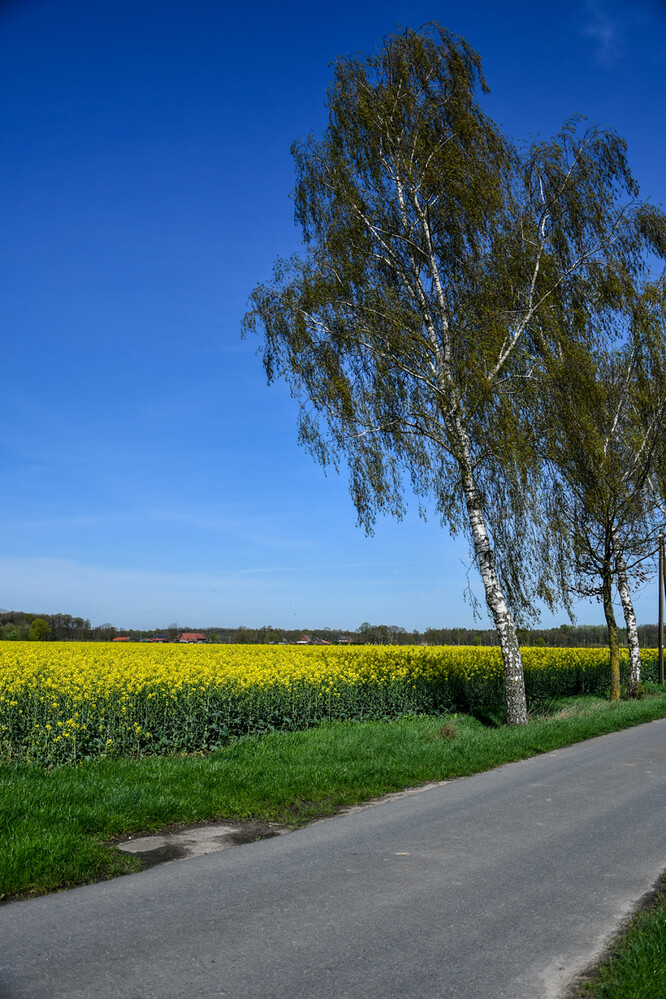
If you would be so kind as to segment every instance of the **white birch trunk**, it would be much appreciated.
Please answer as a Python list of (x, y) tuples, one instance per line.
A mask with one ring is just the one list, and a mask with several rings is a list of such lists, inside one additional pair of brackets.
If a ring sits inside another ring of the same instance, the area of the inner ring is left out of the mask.
[[(527, 710), (522, 660), (514, 623), (495, 569), (492, 549), (474, 476), (469, 435), (461, 418), (456, 383), (450, 369), (451, 346), (449, 339), (448, 309), (427, 212), (419, 202), (418, 190), (412, 192), (412, 203), (422, 228), (426, 243), (429, 265), (435, 288), (441, 325), (444, 335), (442, 348), (426, 307), (424, 314), (434, 357), (438, 360), (432, 368), (439, 385), (442, 399), (446, 400), (445, 420), (457, 445), (456, 450), (477, 564), (483, 581), (487, 605), (497, 631), (503, 658), (507, 723), (511, 725), (527, 724)], [(532, 311), (532, 304), (507, 349), (503, 353), (491, 377), (491, 381), (499, 371), (522, 334)], [(537, 262), (533, 283), (539, 266)], [(428, 300), (423, 294), (423, 303)]]
[(631, 696), (635, 696), (640, 685), (641, 675), (641, 668), (640, 649), (636, 619), (628, 583), (626, 564), (621, 553), (616, 556), (616, 564), (618, 583), (618, 589), (622, 605), (627, 632), (627, 637), (629, 649), (629, 673), (627, 683), (627, 693)]
[(495, 568), (492, 550), (472, 469), (468, 443), (463, 440), (462, 481), (473, 541), (476, 559), (485, 589), (486, 602), (498, 634), (503, 659), (507, 716), (507, 723), (511, 725), (527, 724), (527, 710), (522, 659), (512, 616), (504, 596)]

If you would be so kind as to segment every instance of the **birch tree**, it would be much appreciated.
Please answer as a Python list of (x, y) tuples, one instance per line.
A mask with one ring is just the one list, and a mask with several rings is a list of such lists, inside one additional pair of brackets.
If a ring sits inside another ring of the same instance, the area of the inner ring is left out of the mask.
[(629, 652), (628, 695), (637, 695), (640, 684), (640, 646), (631, 590), (651, 576), (657, 521), (661, 519), (658, 502), (650, 483), (658, 476), (666, 427), (666, 341), (663, 322), (664, 282), (656, 282), (633, 294), (627, 305), (628, 323), (618, 314), (621, 344), (606, 351), (578, 358), (575, 368), (562, 371), (549, 402), (556, 405), (558, 420), (553, 422), (550, 412), (544, 415), (544, 425), (550, 435), (549, 455), (559, 474), (553, 493), (553, 516), (559, 519), (561, 536), (572, 543), (559, 556), (571, 560), (577, 594), (601, 599), (608, 630), (610, 657), (610, 700), (620, 698), (618, 630), (613, 605), (613, 583), (617, 585), (626, 627)]
[[(641, 390), (631, 404), (633, 431), (632, 443), (636, 461), (645, 467), (646, 488), (644, 503), (650, 510), (652, 525), (649, 548), (642, 561), (643, 574), (640, 582), (647, 576), (643, 567), (650, 554), (654, 555), (657, 530), (663, 528), (666, 511), (664, 502), (666, 475), (666, 279), (663, 275), (660, 280), (647, 284), (638, 298), (632, 314), (634, 341), (640, 335), (641, 351), (639, 369), (641, 373)], [(617, 546), (616, 564), (619, 590), (629, 637), (630, 665), (627, 691), (630, 696), (638, 694), (640, 687), (640, 649), (625, 557), (621, 546)]]
[(551, 363), (604, 334), (612, 301), (641, 271), (645, 249), (662, 240), (661, 215), (636, 201), (638, 190), (627, 165), (625, 145), (615, 134), (570, 121), (555, 139), (533, 145), (522, 158), (478, 103), (486, 85), (478, 56), (465, 41), (432, 24), (426, 30), (389, 36), (375, 56), (338, 59), (328, 94), (329, 123), (321, 138), (308, 137), (292, 146), (296, 165), (295, 214), (303, 233), (304, 253), (276, 264), (273, 280), (254, 289), (243, 328), (263, 331), (263, 358), (268, 378), (285, 377), (300, 405), (300, 440), (319, 462), (348, 465), (351, 495), (361, 524), (370, 531), (378, 513), (403, 516), (407, 493), (413, 490), (422, 505), (432, 501), (444, 525), (468, 538), (503, 655), (508, 723), (527, 721), (523, 670), (514, 620), (534, 614), (540, 600), (552, 605), (560, 590), (542, 499), (543, 478), (532, 430), (532, 413), (547, 388)]
[(631, 596), (631, 560), (635, 565), (633, 584), (642, 583), (649, 576), (658, 521), (663, 524), (663, 510), (652, 484), (664, 464), (666, 429), (666, 283), (662, 280), (648, 284), (638, 297), (632, 311), (631, 339), (632, 345), (631, 367), (627, 372), (627, 386), (614, 429), (616, 435), (623, 438), (625, 467), (622, 472), (622, 487), (630, 482), (640, 502), (634, 501), (628, 509), (640, 508), (638, 540), (635, 530), (629, 534), (629, 545), (627, 535), (614, 528), (612, 535), (618, 590), (624, 614), (629, 650), (628, 696), (637, 696), (640, 690), (641, 670), (640, 649), (636, 617)]

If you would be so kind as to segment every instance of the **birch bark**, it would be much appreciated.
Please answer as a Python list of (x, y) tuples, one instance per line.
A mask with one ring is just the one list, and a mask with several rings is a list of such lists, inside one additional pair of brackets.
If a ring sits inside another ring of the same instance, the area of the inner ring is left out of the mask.
[(616, 556), (616, 566), (618, 582), (618, 588), (622, 605), (627, 632), (627, 637), (629, 649), (629, 674), (627, 680), (627, 695), (633, 697), (637, 696), (640, 688), (641, 670), (640, 648), (637, 627), (637, 623), (628, 583), (626, 564), (624, 558), (621, 553)]
[(512, 725), (526, 724), (528, 719), (522, 659), (512, 615), (506, 601), (495, 567), (491, 544), (483, 513), (481, 500), (474, 479), (468, 443), (463, 440), (461, 462), (462, 483), (477, 564), (483, 581), (487, 606), (492, 616), (499, 640), (503, 659), (507, 716), (507, 724)]

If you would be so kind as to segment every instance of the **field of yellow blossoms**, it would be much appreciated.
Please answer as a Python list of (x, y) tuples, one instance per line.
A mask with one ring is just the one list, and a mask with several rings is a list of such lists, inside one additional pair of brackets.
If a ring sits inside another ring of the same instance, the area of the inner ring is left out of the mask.
[[(409, 713), (488, 709), (502, 702), (503, 690), (500, 650), (481, 647), (276, 646), (2, 642), (0, 646), (0, 759), (56, 764), (104, 755), (161, 754), (207, 750), (242, 735), (280, 728), (305, 728), (325, 720), (390, 718)], [(580, 693), (603, 693), (608, 685), (608, 652), (603, 649), (551, 649), (525, 648), (523, 652), (528, 700)], [(643, 652), (644, 671), (647, 679), (654, 679), (656, 652)]]

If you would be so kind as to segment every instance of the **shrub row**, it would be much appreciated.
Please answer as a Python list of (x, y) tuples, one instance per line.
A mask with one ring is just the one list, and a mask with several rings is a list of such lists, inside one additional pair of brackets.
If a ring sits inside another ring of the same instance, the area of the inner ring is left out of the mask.
[[(135, 755), (206, 751), (244, 735), (280, 729), (303, 729), (328, 720), (388, 719), (411, 714), (457, 711), (500, 718), (503, 713), (503, 676), (500, 652), (495, 648), (461, 647), (402, 647), (312, 648), (240, 646), (186, 647), (13, 643), (0, 649), (0, 758), (7, 760), (26, 760), (53, 765), (106, 755)], [(608, 653), (601, 649), (554, 649), (528, 648), (523, 650), (527, 698), (530, 706), (558, 697), (585, 693), (603, 695), (608, 691)], [(644, 680), (656, 681), (657, 657), (653, 649), (642, 652)], [(627, 656), (625, 651), (620, 665), (626, 675)]]

